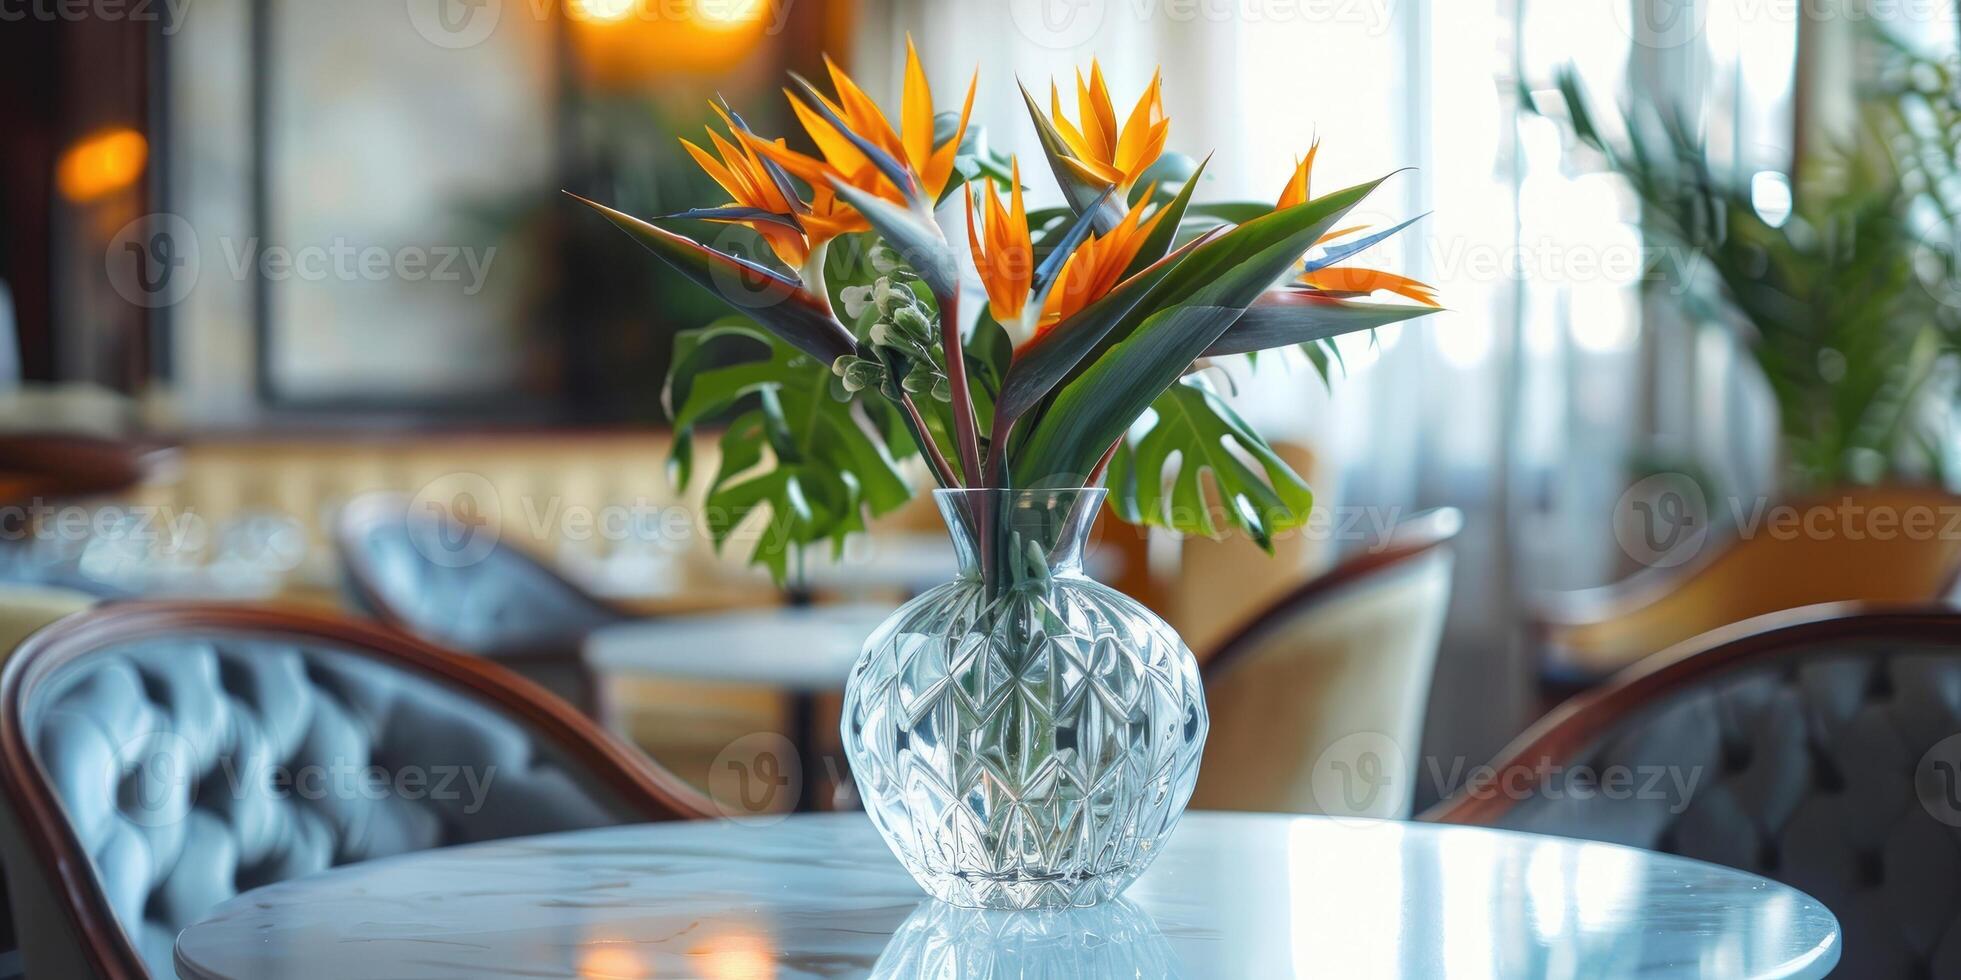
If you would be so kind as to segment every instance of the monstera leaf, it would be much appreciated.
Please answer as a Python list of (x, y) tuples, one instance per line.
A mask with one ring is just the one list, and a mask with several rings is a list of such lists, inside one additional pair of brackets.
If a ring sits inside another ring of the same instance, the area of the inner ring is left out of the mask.
[[(750, 563), (765, 566), (780, 583), (789, 576), (791, 559), (809, 546), (827, 543), (838, 549), (849, 534), (864, 530), (867, 516), (889, 512), (911, 498), (912, 490), (894, 455), (915, 448), (897, 437), (888, 419), (861, 416), (867, 409), (831, 396), (832, 372), (798, 350), (747, 323), (731, 319), (677, 338), (675, 384), (668, 393), (675, 424), (674, 474), (683, 485), (691, 478), (694, 436), (701, 425), (734, 412), (720, 439), (721, 460), (705, 492), (704, 515), (713, 542), (719, 551), (743, 528), (756, 533)], [(710, 367), (733, 350), (757, 352), (763, 356)], [(758, 511), (768, 516), (760, 525), (744, 523)]]
[(1125, 441), (1112, 460), (1109, 475), (1113, 508), (1130, 523), (1155, 525), (1182, 533), (1215, 536), (1220, 533), (1212, 502), (1207, 497), (1204, 478), (1209, 477), (1225, 520), (1271, 552), (1273, 535), (1305, 524), (1314, 498), (1310, 488), (1245, 421), (1199, 381), (1187, 380), (1172, 386), (1153, 403), (1154, 418), (1149, 428)]

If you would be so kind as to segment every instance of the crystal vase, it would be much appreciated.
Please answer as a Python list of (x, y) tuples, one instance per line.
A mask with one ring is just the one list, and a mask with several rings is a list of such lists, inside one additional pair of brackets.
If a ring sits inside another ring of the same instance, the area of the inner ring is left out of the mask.
[(928, 894), (959, 907), (1005, 909), (1094, 905), (1116, 896), (1148, 866), (1172, 831), (1193, 790), (1208, 722), (1196, 661), (1173, 629), (1141, 604), (1083, 574), (1084, 547), (1105, 493), (1101, 489), (940, 491), (935, 494), (958, 556), (959, 576), (903, 605), (868, 639), (847, 683), (840, 733), (864, 807), (896, 855)]

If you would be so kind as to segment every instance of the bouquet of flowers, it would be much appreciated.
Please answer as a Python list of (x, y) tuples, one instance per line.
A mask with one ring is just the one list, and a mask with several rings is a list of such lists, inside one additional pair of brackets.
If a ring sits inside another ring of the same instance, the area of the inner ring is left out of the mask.
[[(994, 153), (970, 116), (978, 72), (958, 112), (939, 112), (910, 38), (898, 126), (828, 58), (831, 95), (799, 75), (785, 91), (814, 155), (757, 133), (725, 102), (714, 106), (723, 128), (685, 149), (729, 195), (728, 203), (642, 220), (587, 201), (633, 238), (732, 306), (740, 316), (679, 336), (666, 394), (677, 435), (672, 464), (681, 483), (689, 479), (696, 429), (726, 419), (706, 510), (717, 547), (758, 507), (772, 515), (752, 557), (783, 578), (792, 555), (813, 544), (835, 545), (913, 495), (905, 461), (918, 455), (941, 487), (1035, 489), (1108, 485), (1119, 516), (1188, 533), (1218, 534), (1220, 519), (1260, 541), (1305, 522), (1313, 498), (1304, 481), (1215, 393), (1200, 372), (1219, 359), (1297, 345), (1325, 376), (1335, 336), (1421, 316), (1437, 308), (1430, 288), (1404, 277), (1347, 263), (1411, 222), (1376, 231), (1342, 221), (1382, 180), (1315, 195), (1311, 145), (1274, 203), (1195, 203), (1206, 164), (1164, 152), (1170, 130), (1155, 77), (1120, 124), (1100, 65), (1076, 76), (1074, 120), (1053, 83), (1046, 109), (1024, 88), (1028, 113), (1064, 206), (1028, 210), (1020, 161)], [(673, 221), (710, 222), (721, 234), (701, 241), (664, 226)], [(986, 304), (964, 317), (962, 281), (977, 278)], [(1208, 506), (1201, 475), (1209, 471), (1222, 507)]]

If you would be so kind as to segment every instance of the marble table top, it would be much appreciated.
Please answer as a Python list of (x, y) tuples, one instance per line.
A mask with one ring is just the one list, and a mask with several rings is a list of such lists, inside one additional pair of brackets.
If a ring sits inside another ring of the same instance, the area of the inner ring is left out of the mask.
[(511, 840), (368, 862), (257, 889), (227, 902), (177, 940), (178, 975), (193, 980), (485, 977), (703, 978), (928, 977), (1432, 977), (1519, 977), (1820, 977), (1839, 959), (1838, 925), (1830, 912), (1799, 891), (1742, 872), (1623, 847), (1473, 828), (1322, 818), (1189, 813), (1162, 856), (1118, 904), (1055, 912), (978, 912), (925, 900), (861, 814), (809, 815), (773, 821), (647, 825)]
[(894, 606), (874, 604), (839, 604), (803, 607), (789, 607), (670, 617), (626, 622), (597, 629), (584, 641), (583, 656), (588, 666), (601, 674), (646, 675), (764, 685), (809, 692), (841, 690), (868, 636), (894, 611)]

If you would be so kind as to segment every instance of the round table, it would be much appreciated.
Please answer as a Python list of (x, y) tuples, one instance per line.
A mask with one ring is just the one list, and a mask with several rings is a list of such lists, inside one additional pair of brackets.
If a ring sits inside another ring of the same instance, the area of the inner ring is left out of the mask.
[(804, 693), (821, 693), (841, 689), (868, 636), (893, 613), (895, 606), (874, 604), (810, 605), (633, 620), (596, 629), (585, 638), (582, 651), (586, 665), (598, 674), (630, 674), (771, 686)]
[(1287, 977), (1454, 976), (1821, 977), (1839, 959), (1839, 930), (1832, 913), (1799, 891), (1737, 870), (1623, 847), (1475, 828), (1323, 818), (1189, 813), (1158, 862), (1116, 904), (1055, 912), (986, 912), (956, 909), (924, 898), (861, 814), (804, 815), (771, 822), (710, 822), (613, 828), (445, 849), (359, 864), (258, 889), (226, 902), (176, 940), (177, 973), (192, 980), (500, 977), (763, 977), (1072, 976)]
[(798, 811), (816, 809), (817, 774), (825, 771), (820, 755), (821, 733), (817, 731), (816, 697), (841, 690), (866, 638), (892, 614), (894, 607), (875, 603), (788, 607), (637, 620), (599, 628), (587, 636), (582, 647), (583, 660), (603, 686), (607, 676), (636, 675), (755, 685), (782, 689), (790, 696), (789, 738), (795, 742), (801, 772)]

